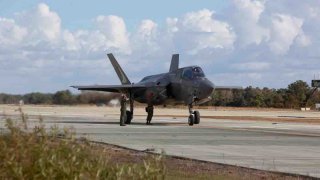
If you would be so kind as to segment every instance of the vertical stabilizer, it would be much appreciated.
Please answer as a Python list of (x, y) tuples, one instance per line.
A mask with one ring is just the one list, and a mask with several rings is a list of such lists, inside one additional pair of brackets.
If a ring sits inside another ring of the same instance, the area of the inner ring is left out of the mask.
[(113, 66), (120, 80), (123, 85), (127, 84), (131, 84), (131, 83), (126, 75), (120, 66), (115, 58), (112, 53), (106, 55), (108, 56), (108, 57), (111, 62), (111, 63)]
[(170, 68), (169, 72), (171, 72), (176, 71), (179, 67), (179, 54), (173, 54), (172, 57)]

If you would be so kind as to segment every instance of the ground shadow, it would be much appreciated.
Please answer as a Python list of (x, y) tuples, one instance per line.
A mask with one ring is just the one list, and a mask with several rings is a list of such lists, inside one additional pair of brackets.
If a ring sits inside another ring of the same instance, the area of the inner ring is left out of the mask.
[[(108, 122), (98, 121), (100, 122), (92, 121), (46, 121), (49, 123), (66, 124), (96, 124), (117, 125), (120, 123), (118, 122)], [(132, 122), (131, 124), (127, 124), (127, 126), (139, 126), (143, 125), (148, 126), (169, 126), (180, 125), (184, 125), (188, 123), (178, 122), (180, 123), (175, 122), (169, 123), (171, 122), (156, 122), (149, 124), (151, 125), (146, 125), (146, 123), (140, 122)]]

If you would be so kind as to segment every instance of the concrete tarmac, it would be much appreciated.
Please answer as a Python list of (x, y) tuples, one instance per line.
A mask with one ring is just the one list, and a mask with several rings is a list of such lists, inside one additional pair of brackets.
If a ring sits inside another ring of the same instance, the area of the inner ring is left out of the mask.
[[(29, 117), (30, 125), (37, 121), (40, 114), (48, 127), (55, 125), (62, 127), (73, 127), (76, 131), (78, 136), (83, 136), (95, 141), (105, 142), (139, 150), (145, 150), (159, 152), (164, 151), (166, 154), (180, 156), (202, 160), (235, 165), (259, 169), (292, 173), (320, 177), (320, 124), (297, 123), (244, 120), (234, 120), (222, 119), (202, 118), (200, 125), (187, 126), (187, 111), (176, 110), (160, 110), (168, 112), (158, 117), (156, 112), (151, 125), (145, 125), (145, 116), (143, 112), (143, 108), (138, 109), (133, 121), (131, 125), (124, 127), (119, 126), (119, 108), (97, 108), (91, 107), (86, 110), (85, 107), (68, 110), (60, 107), (44, 107), (40, 108), (26, 107), (25, 110)], [(242, 114), (246, 113), (253, 116), (271, 116), (278, 113), (287, 116), (311, 117), (320, 120), (320, 113), (316, 112), (304, 113), (304, 114), (297, 111), (282, 112), (251, 112), (231, 111), (230, 114)], [(18, 117), (14, 107), (8, 107), (0, 106), (3, 112), (2, 116)], [(176, 115), (177, 111), (186, 112), (186, 117), (171, 117), (170, 113)], [(205, 114), (210, 114), (209, 110), (199, 110)], [(3, 128), (5, 122), (1, 121), (0, 126)], [(215, 111), (210, 113), (216, 115), (220, 113)], [(222, 112), (227, 114), (227, 110)]]

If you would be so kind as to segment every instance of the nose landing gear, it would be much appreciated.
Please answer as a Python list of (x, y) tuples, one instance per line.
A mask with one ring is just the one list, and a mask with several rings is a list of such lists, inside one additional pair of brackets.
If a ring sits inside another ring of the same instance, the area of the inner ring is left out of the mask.
[(193, 112), (195, 119), (194, 120), (194, 124), (199, 124), (200, 122), (200, 115), (199, 111), (195, 111)]
[(188, 107), (189, 109), (189, 113), (188, 122), (189, 126), (193, 126), (195, 124), (199, 124), (200, 122), (200, 115), (199, 111), (193, 111), (192, 109), (193, 107), (191, 103)]

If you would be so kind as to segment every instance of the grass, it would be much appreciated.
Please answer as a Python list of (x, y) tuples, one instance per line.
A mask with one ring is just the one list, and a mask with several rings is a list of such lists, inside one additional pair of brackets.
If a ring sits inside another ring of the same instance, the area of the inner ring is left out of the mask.
[(97, 146), (84, 139), (80, 140), (75, 139), (72, 132), (68, 129), (64, 129), (63, 132), (56, 127), (46, 130), (42, 124), (41, 117), (39, 125), (31, 129), (28, 129), (27, 117), (20, 108), (21, 121), (14, 121), (8, 117), (6, 120), (6, 132), (0, 136), (0, 179), (129, 179), (165, 179), (166, 175), (166, 170), (161, 155), (154, 155), (147, 158), (140, 164), (125, 163), (119, 164), (110, 160), (111, 158), (105, 149)]

